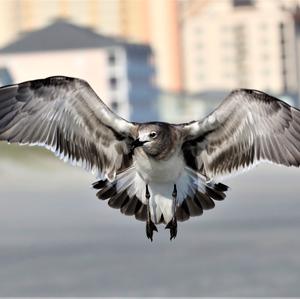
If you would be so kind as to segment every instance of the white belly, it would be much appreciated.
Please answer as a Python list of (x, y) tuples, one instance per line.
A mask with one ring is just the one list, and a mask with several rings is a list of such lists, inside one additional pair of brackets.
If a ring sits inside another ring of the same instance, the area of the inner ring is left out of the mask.
[(160, 160), (158, 161), (145, 155), (142, 153), (135, 153), (135, 167), (137, 171), (144, 180), (144, 181), (148, 183), (153, 182), (171, 182), (175, 183), (183, 171), (184, 169), (184, 163), (183, 156), (179, 152), (175, 152), (168, 160)]
[(190, 191), (190, 179), (186, 172), (184, 160), (183, 156), (180, 150), (177, 151), (167, 160), (161, 160), (157, 161), (145, 155), (144, 151), (136, 151), (134, 157), (134, 167), (136, 174), (133, 186), (134, 193), (145, 204), (147, 204), (147, 200), (145, 195), (146, 191), (146, 184), (149, 186), (150, 198), (149, 203), (152, 220), (157, 224), (160, 220), (162, 214), (166, 223), (167, 223), (173, 218), (173, 202), (172, 195), (175, 183), (177, 187), (177, 193), (176, 204), (179, 205)]

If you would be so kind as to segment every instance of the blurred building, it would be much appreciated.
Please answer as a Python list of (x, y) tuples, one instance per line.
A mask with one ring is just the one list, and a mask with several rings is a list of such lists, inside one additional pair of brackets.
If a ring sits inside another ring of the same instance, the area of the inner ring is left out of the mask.
[(0, 67), (9, 71), (14, 82), (19, 82), (56, 75), (63, 75), (83, 78), (88, 81), (100, 97), (109, 105), (122, 116), (136, 121), (143, 120), (147, 117), (157, 118), (157, 91), (153, 84), (154, 70), (151, 48), (147, 45), (126, 42), (120, 39), (99, 35), (88, 29), (76, 26), (63, 21), (58, 21), (48, 27), (26, 34), (19, 39), (0, 50)]
[(160, 96), (159, 107), (160, 119), (172, 123), (180, 123), (189, 122), (193, 120), (200, 120), (206, 116), (215, 109), (228, 94), (228, 91), (216, 90), (206, 90), (208, 91), (193, 94), (182, 92), (184, 93), (178, 93), (162, 92)]
[(52, 23), (57, 18), (63, 18), (81, 26), (90, 27), (99, 33), (112, 36), (125, 38), (134, 42), (143, 43), (149, 43), (154, 51), (155, 61), (157, 71), (156, 78), (157, 85), (160, 89), (178, 92), (182, 89), (180, 41), (178, 21), (178, 2), (174, 0), (58, 0), (2, 0), (0, 14), (0, 46), (3, 46), (11, 42), (24, 32), (35, 30), (46, 26)]
[(170, 94), (186, 92), (192, 94), (216, 90), (230, 90), (239, 86), (264, 90), (278, 96), (284, 94), (294, 97), (300, 89), (300, 55), (299, 21), (299, 17), (295, 18), (295, 12), (300, 4), (300, 0), (2, 0), (0, 14), (0, 45), (4, 46), (26, 33), (49, 25), (59, 17), (81, 26), (89, 27), (99, 34), (114, 37), (120, 37), (134, 43), (148, 43), (154, 52), (152, 58), (156, 68), (155, 85), (166, 94)]
[(272, 1), (264, 0), (188, 0), (181, 2), (182, 16), (183, 59), (184, 71), (184, 85), (187, 92), (193, 93), (218, 89), (229, 90), (239, 87), (253, 88), (271, 92), (276, 95), (285, 94), (295, 95), (299, 89), (299, 83), (297, 67), (298, 57), (296, 47), (295, 23), (293, 15), (299, 1), (295, 0), (276, 0)]
[(8, 85), (12, 83), (13, 81), (10, 73), (8, 69), (4, 67), (0, 67), (0, 86), (4, 85)]

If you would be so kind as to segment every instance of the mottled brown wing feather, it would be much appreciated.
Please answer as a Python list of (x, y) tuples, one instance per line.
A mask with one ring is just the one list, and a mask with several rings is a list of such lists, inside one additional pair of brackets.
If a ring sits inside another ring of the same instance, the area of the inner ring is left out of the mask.
[(57, 76), (44, 79), (25, 82), (0, 88), (0, 140), (25, 144), (44, 146), (66, 160), (102, 175), (113, 176), (115, 172), (125, 164), (130, 164), (130, 150), (128, 143), (132, 137), (131, 135), (134, 130), (134, 124), (130, 123), (114, 114), (100, 99), (85, 81), (73, 78)]
[(267, 161), (288, 166), (300, 166), (300, 111), (284, 102), (262, 92), (254, 90), (242, 89), (232, 92), (221, 104), (218, 108), (207, 117), (201, 121), (196, 121), (186, 124), (181, 125), (182, 131), (185, 136), (185, 142), (183, 146), (184, 155), (189, 166), (200, 171), (208, 177), (225, 176), (237, 171), (244, 170), (252, 166), (261, 161)]

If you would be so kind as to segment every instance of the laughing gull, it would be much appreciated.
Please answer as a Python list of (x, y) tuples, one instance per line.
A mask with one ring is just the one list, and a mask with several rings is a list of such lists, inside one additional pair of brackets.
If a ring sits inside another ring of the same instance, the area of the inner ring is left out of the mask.
[(240, 89), (232, 91), (218, 108), (202, 120), (179, 124), (172, 124), (160, 122), (136, 123), (126, 121), (111, 111), (96, 94), (87, 82), (79, 79), (59, 76), (25, 82), (0, 88), (0, 139), (13, 143), (28, 144), (46, 147), (64, 160), (83, 167), (98, 176), (98, 181), (92, 185), (98, 190), (97, 197), (108, 202), (109, 206), (119, 209), (126, 215), (135, 215), (136, 219), (146, 222), (146, 235), (152, 241), (154, 231), (158, 231), (155, 224), (165, 223), (170, 232), (171, 241), (177, 234), (177, 221), (185, 221), (191, 216), (203, 215), (203, 210), (212, 209), (215, 205), (214, 200), (223, 200), (228, 187), (217, 181), (222, 177), (248, 169), (262, 161), (267, 161), (288, 166), (300, 166), (300, 111), (277, 99), (260, 91), (245, 89)]

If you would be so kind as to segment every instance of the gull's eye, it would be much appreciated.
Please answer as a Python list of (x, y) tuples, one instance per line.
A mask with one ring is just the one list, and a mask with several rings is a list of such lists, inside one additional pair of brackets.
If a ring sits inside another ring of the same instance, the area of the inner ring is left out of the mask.
[(157, 133), (154, 131), (152, 131), (149, 135), (149, 137), (153, 139), (157, 137)]

